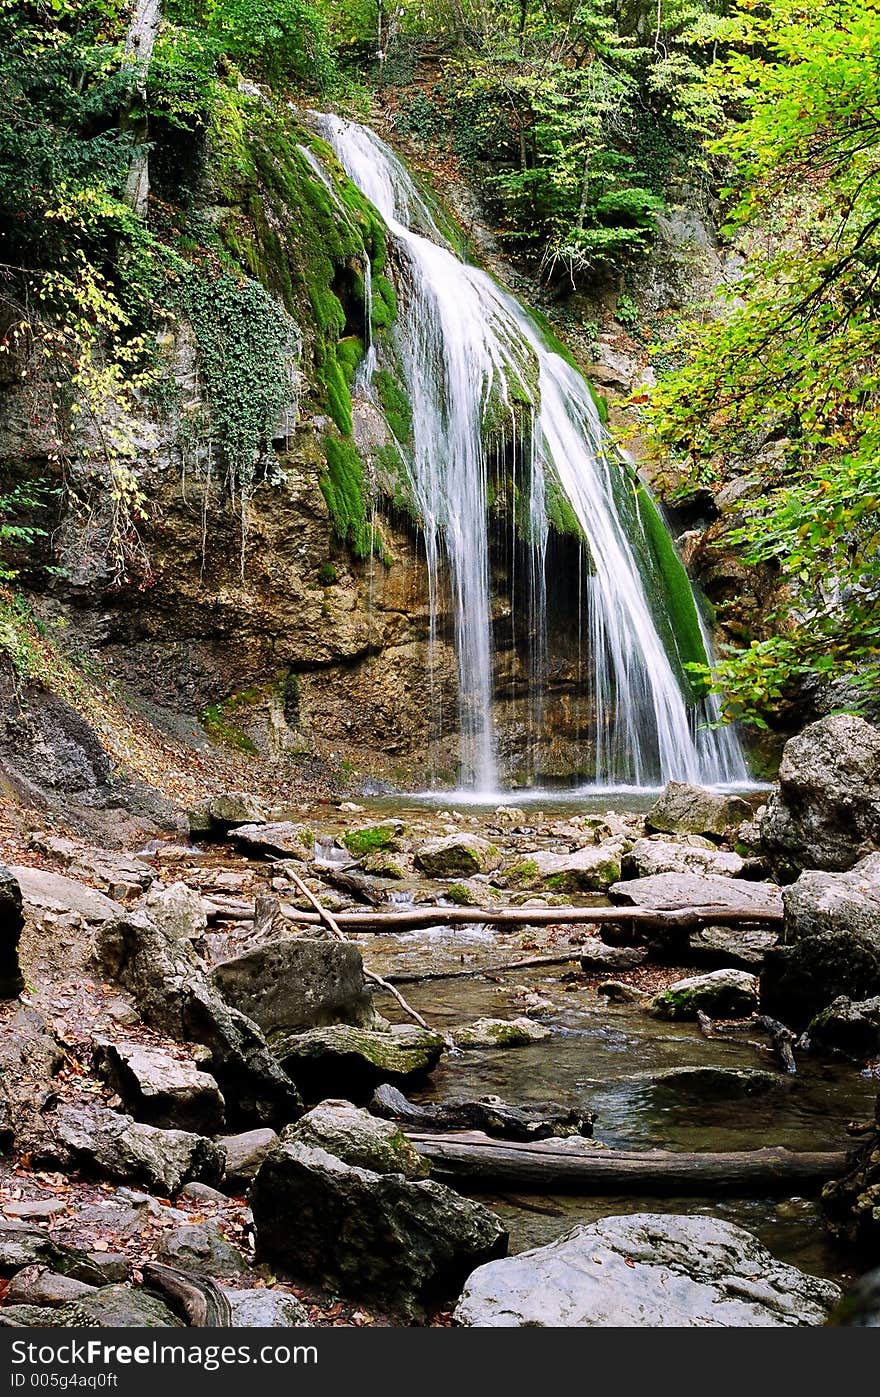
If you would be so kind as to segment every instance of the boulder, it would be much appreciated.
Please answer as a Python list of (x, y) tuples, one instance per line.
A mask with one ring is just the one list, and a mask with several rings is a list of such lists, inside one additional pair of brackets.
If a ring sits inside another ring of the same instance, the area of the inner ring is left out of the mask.
[(36, 1264), (17, 1271), (9, 1283), (4, 1302), (8, 1304), (60, 1305), (93, 1293), (97, 1287), (52, 1270), (48, 1266)]
[(0, 1309), (0, 1324), (6, 1326), (44, 1328), (180, 1328), (184, 1325), (158, 1297), (145, 1290), (134, 1288), (126, 1284), (106, 1285), (90, 1294), (54, 1307), (18, 1304)]
[(700, 1011), (711, 1017), (724, 1018), (746, 1017), (758, 1008), (758, 978), (746, 971), (735, 969), (720, 969), (704, 975), (686, 978), (671, 985), (651, 1001), (650, 1009), (656, 1016), (671, 1020), (696, 1019)]
[(537, 852), (505, 871), (505, 878), (516, 886), (562, 893), (571, 893), (583, 891), (604, 891), (621, 876), (621, 862), (626, 844), (617, 839), (598, 845), (587, 845), (570, 853)]
[(859, 717), (839, 713), (816, 721), (786, 743), (779, 771), (779, 788), (770, 797), (761, 824), (761, 844), (766, 856), (781, 875), (790, 877), (805, 869), (847, 871), (867, 853), (880, 847), (880, 730)]
[(646, 814), (645, 823), (649, 829), (666, 833), (722, 836), (726, 830), (750, 818), (752, 811), (749, 803), (739, 797), (680, 782), (670, 781), (657, 801)]
[(649, 877), (615, 883), (609, 891), (613, 901), (660, 910), (678, 910), (694, 908), (712, 908), (719, 912), (725, 911), (754, 913), (756, 922), (767, 916), (778, 917), (783, 911), (782, 890), (772, 883), (754, 882), (715, 875), (663, 873)]
[(864, 1062), (880, 1055), (880, 995), (855, 1003), (846, 996), (840, 996), (813, 1018), (808, 1028), (811, 1050), (818, 1053), (846, 1058), (858, 1062)]
[(342, 843), (354, 858), (361, 858), (380, 851), (400, 852), (402, 837), (406, 829), (402, 821), (393, 819), (348, 830), (342, 837)]
[(745, 867), (745, 861), (738, 853), (721, 851), (708, 842), (703, 843), (677, 842), (652, 838), (637, 840), (626, 857), (625, 866), (628, 874), (643, 877), (664, 873), (683, 873), (716, 874), (733, 878), (741, 875)]
[(835, 1309), (830, 1321), (832, 1325), (839, 1327), (880, 1327), (880, 1267), (859, 1278), (848, 1291)]
[(874, 853), (861, 860), (848, 872), (805, 871), (783, 891), (785, 911), (785, 940), (791, 942), (826, 931), (846, 931), (872, 942), (880, 949), (880, 853)]
[(310, 1323), (309, 1314), (304, 1305), (292, 1294), (273, 1288), (243, 1290), (223, 1288), (232, 1310), (232, 1328), (308, 1327)]
[(0, 998), (16, 998), (25, 986), (18, 959), (18, 946), (24, 922), (22, 907), (22, 891), (17, 879), (9, 869), (0, 864)]
[(284, 1129), (281, 1138), (284, 1143), (298, 1143), (324, 1150), (349, 1165), (382, 1174), (398, 1173), (407, 1179), (425, 1178), (431, 1170), (428, 1162), (418, 1153), (396, 1123), (380, 1119), (344, 1100), (327, 1100), (314, 1107), (295, 1124)]
[(200, 941), (207, 931), (207, 918), (205, 906), (200, 893), (180, 881), (167, 887), (150, 891), (140, 904), (153, 922), (163, 930), (176, 937), (192, 941)]
[(307, 862), (314, 857), (315, 832), (308, 826), (285, 821), (275, 822), (246, 824), (240, 825), (230, 831), (230, 840), (247, 855), (289, 859)]
[(402, 856), (386, 850), (378, 850), (365, 856), (361, 865), (364, 872), (372, 876), (399, 881), (406, 879), (410, 874), (410, 869)]
[(294, 1032), (338, 1022), (371, 1028), (376, 1018), (371, 995), (364, 979), (362, 952), (353, 943), (303, 937), (267, 943), (236, 958), (218, 964), (211, 973), (211, 981), (226, 1002), (249, 1017), (267, 1034), (278, 1030)]
[(262, 1165), (250, 1194), (258, 1254), (311, 1281), (320, 1280), (347, 1294), (368, 1296), (371, 1302), (413, 1315), (425, 1304), (451, 1299), (474, 1266), (506, 1253), (507, 1234), (500, 1221), (486, 1208), (431, 1180), (408, 1180), (399, 1173), (383, 1173), (350, 1165), (319, 1148), (295, 1142), (279, 1146)]
[(209, 1135), (217, 1132), (224, 1123), (225, 1104), (215, 1079), (199, 1069), (190, 1057), (172, 1055), (171, 1051), (146, 1047), (134, 1041), (98, 1039), (95, 1046), (94, 1062), (97, 1074), (111, 1084), (136, 1120), (162, 1127), (176, 1127)]
[(96, 848), (80, 841), (56, 836), (40, 836), (30, 841), (33, 847), (57, 860), (72, 878), (96, 883), (116, 902), (128, 896), (139, 896), (156, 881), (156, 871), (141, 859), (115, 850)]
[(26, 910), (32, 910), (38, 914), (48, 911), (54, 913), (77, 913), (86, 923), (101, 924), (123, 913), (121, 905), (94, 889), (70, 877), (27, 866), (12, 866), (9, 870), (18, 883)]
[(101, 1286), (104, 1280), (100, 1267), (84, 1252), (56, 1241), (47, 1231), (29, 1226), (25, 1223), (0, 1220), (0, 1277), (8, 1278), (28, 1267), (42, 1266), (65, 1277), (69, 1277), (88, 1285)]
[(131, 1117), (97, 1105), (71, 1106), (59, 1108), (54, 1121), (57, 1138), (70, 1155), (77, 1167), (113, 1179), (137, 1181), (165, 1196), (175, 1194), (187, 1181), (196, 1180), (212, 1183), (222, 1178), (225, 1162), (222, 1148), (203, 1136), (179, 1130), (166, 1130), (136, 1122)]
[(728, 927), (711, 925), (689, 932), (687, 955), (694, 960), (719, 966), (737, 966), (757, 973), (764, 964), (767, 952), (778, 944), (780, 934), (773, 930), (748, 927)]
[(608, 946), (598, 940), (593, 943), (586, 943), (582, 946), (579, 958), (581, 969), (588, 973), (596, 972), (607, 973), (611, 971), (624, 971), (636, 968), (647, 960), (648, 951), (643, 947)]
[(96, 932), (95, 956), (104, 974), (130, 990), (143, 1017), (154, 1029), (182, 1042), (203, 1044), (211, 1050), (210, 1071), (218, 1081), (227, 1105), (227, 1114), (248, 1124), (285, 1123), (299, 1113), (301, 1102), (294, 1085), (269, 1050), (262, 1032), (253, 1021), (227, 1004), (209, 980), (204, 967), (189, 942), (160, 927), (142, 911), (134, 911), (107, 922)]
[(467, 877), (475, 874), (489, 872), (499, 868), (501, 861), (501, 853), (495, 846), (478, 836), (462, 832), (429, 841), (416, 850), (415, 863), (429, 878), (444, 878)]
[(840, 1293), (837, 1286), (779, 1262), (747, 1230), (713, 1217), (642, 1214), (611, 1216), (577, 1228), (544, 1247), (483, 1266), (469, 1277), (453, 1318), (461, 1325), (480, 1327), (615, 1327), (662, 1328), (807, 1326), (823, 1324)]
[(300, 1033), (273, 1037), (272, 1049), (285, 1069), (297, 1083), (307, 1100), (316, 1101), (341, 1095), (358, 1102), (367, 1100), (377, 1085), (386, 1081), (403, 1088), (421, 1081), (436, 1067), (445, 1045), (441, 1035), (407, 1024), (382, 1029), (368, 1030), (345, 1025), (330, 1025)]
[(47, 1132), (44, 1110), (53, 1099), (57, 1088), (54, 1078), (64, 1063), (65, 1051), (52, 1032), (43, 1016), (31, 1006), (23, 1003), (15, 1006), (0, 1036), (0, 1148), (7, 1148), (14, 1142), (19, 1152), (38, 1152)]
[(790, 947), (779, 947), (768, 952), (760, 979), (761, 1009), (797, 1030), (805, 1029), (811, 1019), (841, 995), (856, 1001), (869, 999), (880, 993), (880, 950), (875, 941), (841, 929), (806, 937)]
[(210, 798), (207, 802), (207, 814), (212, 828), (220, 830), (228, 830), (237, 826), (266, 823), (266, 815), (258, 799), (249, 793), (237, 792), (225, 792)]
[(790, 1079), (782, 1074), (756, 1069), (693, 1066), (671, 1068), (654, 1074), (651, 1079), (653, 1091), (688, 1101), (723, 1102), (774, 1093), (790, 1085)]
[(216, 1221), (204, 1221), (184, 1225), (165, 1232), (157, 1253), (159, 1260), (181, 1270), (205, 1275), (212, 1278), (236, 1278), (248, 1273), (248, 1265), (241, 1253), (227, 1240)]
[(224, 1183), (231, 1187), (247, 1188), (257, 1172), (264, 1158), (277, 1143), (278, 1137), (275, 1131), (267, 1128), (262, 1128), (230, 1136), (219, 1137), (218, 1143), (226, 1152), (226, 1166)]
[(455, 1045), (461, 1049), (499, 1048), (515, 1048), (543, 1041), (551, 1036), (550, 1029), (526, 1017), (519, 1017), (511, 1020), (490, 1018), (482, 1018), (469, 1025), (454, 1029), (452, 1034)]

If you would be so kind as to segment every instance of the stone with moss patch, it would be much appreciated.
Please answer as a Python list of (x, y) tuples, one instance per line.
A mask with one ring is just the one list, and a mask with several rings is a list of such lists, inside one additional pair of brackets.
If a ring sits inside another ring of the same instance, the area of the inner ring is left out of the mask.
[(497, 847), (479, 836), (461, 833), (429, 841), (418, 849), (415, 856), (416, 864), (431, 878), (446, 878), (467, 877), (480, 873), (491, 872), (499, 867), (502, 857)]
[(658, 1017), (673, 1020), (695, 1020), (701, 1011), (712, 1017), (727, 1018), (745, 1017), (758, 1008), (758, 978), (743, 970), (721, 969), (702, 976), (689, 977), (673, 984), (651, 1001), (650, 1010)]
[(401, 847), (400, 843), (405, 827), (401, 821), (394, 820), (363, 826), (346, 832), (341, 840), (351, 854), (358, 858), (380, 851), (399, 852)]
[(430, 1167), (426, 1159), (418, 1153), (397, 1124), (376, 1117), (344, 1100), (329, 1099), (320, 1103), (294, 1124), (284, 1128), (280, 1138), (282, 1143), (297, 1142), (322, 1149), (349, 1165), (381, 1174), (398, 1173), (409, 1179), (425, 1178), (429, 1173)]
[(276, 1036), (270, 1043), (273, 1053), (297, 1083), (307, 1098), (317, 1100), (330, 1096), (341, 1096), (363, 1102), (382, 1081), (404, 1088), (425, 1078), (437, 1064), (444, 1049), (444, 1039), (438, 1034), (408, 1024), (390, 1027), (386, 1030), (369, 1030), (343, 1025), (320, 1027), (301, 1034)]
[(514, 1048), (541, 1042), (551, 1036), (551, 1030), (525, 1017), (510, 1020), (482, 1018), (470, 1025), (454, 1030), (453, 1039), (457, 1047), (464, 1049), (495, 1048)]

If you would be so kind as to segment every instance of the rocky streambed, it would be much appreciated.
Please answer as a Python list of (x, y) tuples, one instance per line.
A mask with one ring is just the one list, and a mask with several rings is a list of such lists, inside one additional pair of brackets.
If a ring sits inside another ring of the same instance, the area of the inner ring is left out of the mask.
[[(2, 957), (0, 1323), (291, 1324), (450, 1322), (473, 1324), (821, 1324), (841, 1291), (880, 1256), (880, 1183), (874, 1118), (880, 1036), (879, 734), (859, 719), (830, 718), (788, 745), (779, 789), (735, 795), (672, 785), (657, 797), (511, 802), (489, 808), (388, 799), (267, 809), (246, 792), (219, 794), (189, 813), (189, 838), (155, 840), (131, 851), (99, 849), (70, 833), (40, 830), (10, 842), (0, 893)], [(586, 1248), (603, 1279), (598, 1288), (578, 1281)], [(658, 1296), (671, 1286), (677, 1302), (663, 1319)], [(538, 1287), (544, 1297), (537, 1315), (525, 1298)]]

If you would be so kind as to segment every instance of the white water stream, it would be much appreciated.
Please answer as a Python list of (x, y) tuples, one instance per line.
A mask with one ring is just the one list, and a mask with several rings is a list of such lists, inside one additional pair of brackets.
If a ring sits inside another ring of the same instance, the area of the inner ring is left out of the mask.
[[(730, 728), (713, 728), (713, 701), (689, 704), (654, 618), (634, 540), (627, 536), (614, 495), (627, 465), (604, 431), (586, 381), (562, 357), (548, 349), (537, 326), (520, 304), (485, 272), (463, 262), (449, 246), (408, 171), (388, 146), (367, 127), (327, 114), (318, 121), (349, 177), (381, 213), (393, 246), (399, 308), (392, 336), (412, 409), (413, 439), (407, 464), (425, 538), (434, 637), (440, 598), (441, 568), (446, 562), (454, 612), (459, 691), (462, 784), (487, 793), (499, 788), (492, 711), (493, 671), (489, 550), (489, 474), (487, 417), (525, 457), (530, 556), (530, 681), (538, 713), (546, 651), (547, 490), (561, 489), (582, 531), (590, 558), (582, 672), (591, 694), (595, 718), (595, 784), (652, 785), (674, 779), (714, 784), (746, 783), (748, 773), (736, 735)], [(554, 588), (579, 585), (577, 577), (551, 580)], [(370, 340), (369, 372), (376, 362)]]

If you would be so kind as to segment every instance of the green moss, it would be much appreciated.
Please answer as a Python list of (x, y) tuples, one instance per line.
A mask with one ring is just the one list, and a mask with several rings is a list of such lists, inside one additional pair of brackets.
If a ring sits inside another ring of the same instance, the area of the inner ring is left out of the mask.
[(318, 581), (323, 586), (330, 586), (335, 584), (338, 580), (338, 571), (334, 564), (330, 562), (325, 562), (318, 568)]
[(356, 374), (364, 356), (364, 342), (359, 336), (352, 335), (339, 340), (336, 349), (337, 361), (342, 372), (349, 390), (353, 384)]
[(537, 863), (533, 860), (527, 859), (505, 870), (505, 878), (510, 887), (532, 887), (538, 879), (539, 871)]
[(393, 851), (399, 848), (400, 826), (396, 822), (369, 826), (347, 832), (342, 841), (350, 853), (355, 857), (362, 857), (378, 851)]
[(324, 442), (324, 447), (327, 469), (320, 479), (319, 484), (332, 518), (335, 531), (340, 539), (349, 544), (355, 556), (364, 559), (374, 552), (381, 557), (385, 557), (384, 543), (378, 530), (374, 530), (368, 512), (363, 463), (353, 441), (327, 435)]
[(657, 507), (647, 490), (640, 484), (635, 491), (639, 519), (649, 550), (653, 586), (648, 586), (648, 595), (654, 608), (655, 619), (666, 643), (668, 654), (679, 661), (677, 666), (686, 695), (696, 702), (706, 696), (707, 684), (705, 677), (694, 675), (687, 667), (690, 663), (708, 668), (708, 659), (695, 598), (690, 580)]
[(465, 884), (456, 883), (452, 885), (446, 890), (444, 895), (450, 901), (459, 906), (479, 906), (479, 899), (475, 896), (474, 891)]
[(383, 275), (378, 275), (373, 282), (372, 325), (374, 331), (387, 328), (393, 323), (397, 315), (397, 299), (395, 290), (391, 282)]
[(406, 443), (412, 438), (412, 409), (405, 391), (396, 376), (387, 369), (381, 369), (374, 374), (373, 381), (386, 421), (397, 442)]

